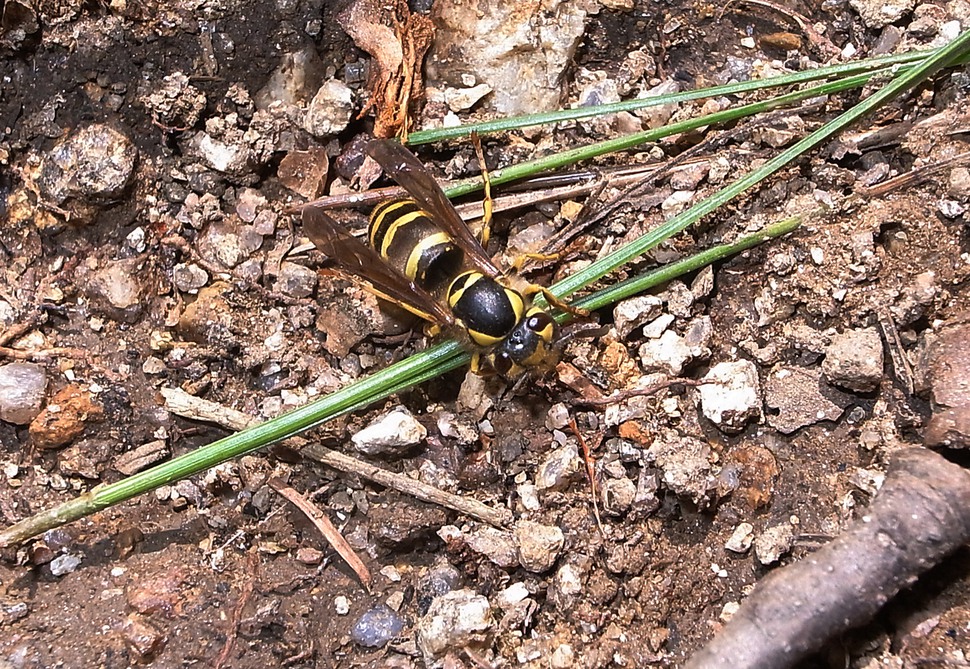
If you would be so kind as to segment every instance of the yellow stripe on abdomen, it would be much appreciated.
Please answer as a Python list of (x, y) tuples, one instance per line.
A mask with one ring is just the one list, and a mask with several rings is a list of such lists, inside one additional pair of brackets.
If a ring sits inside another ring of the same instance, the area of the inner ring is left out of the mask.
[(422, 239), (413, 249), (409, 255), (405, 267), (405, 273), (408, 278), (412, 280), (416, 280), (420, 261), (425, 252), (429, 252), (436, 246), (449, 244), (452, 240), (449, 234), (445, 232), (437, 232)]

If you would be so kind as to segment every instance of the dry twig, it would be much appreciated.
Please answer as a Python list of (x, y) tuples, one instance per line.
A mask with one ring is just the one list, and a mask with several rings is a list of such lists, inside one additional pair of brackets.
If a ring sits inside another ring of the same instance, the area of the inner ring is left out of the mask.
[(887, 601), (954, 550), (970, 541), (970, 473), (924, 447), (900, 450), (892, 456), (884, 484), (864, 516), (826, 546), (799, 561), (775, 571), (762, 580), (723, 629), (687, 663), (689, 669), (739, 669), (768, 667), (782, 669), (821, 649), (827, 640), (868, 621)]
[[(440, 505), (481, 521), (500, 527), (508, 526), (512, 521), (512, 513), (508, 509), (491, 507), (474, 499), (449, 493), (404, 475), (388, 471), (318, 444), (301, 444), (297, 448), (302, 454), (321, 463), (343, 472), (358, 475), (375, 482), (426, 502)], [(234, 430), (241, 430), (258, 422), (247, 414), (210, 401), (201, 399), (175, 388), (165, 388), (160, 391), (165, 400), (165, 408), (173, 413), (191, 419), (215, 423)]]
[(372, 582), (371, 574), (364, 563), (330, 520), (321, 510), (308, 499), (279, 479), (274, 477), (268, 481), (268, 485), (304, 513), (333, 548), (354, 571), (366, 589), (370, 590)]

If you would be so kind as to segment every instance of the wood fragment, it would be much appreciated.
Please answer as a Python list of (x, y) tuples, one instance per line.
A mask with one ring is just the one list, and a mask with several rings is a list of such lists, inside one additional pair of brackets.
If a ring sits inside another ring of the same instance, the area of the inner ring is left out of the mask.
[(307, 498), (288, 486), (280, 478), (273, 477), (267, 483), (273, 489), (301, 511), (314, 525), (327, 541), (355, 573), (366, 589), (370, 591), (372, 583), (372, 578), (368, 568), (330, 520), (322, 511)]
[(689, 669), (750, 669), (768, 667), (783, 669), (824, 648), (828, 640), (869, 621), (886, 602), (950, 553), (970, 541), (970, 473), (927, 448), (910, 448), (897, 451), (891, 458), (884, 484), (865, 513), (832, 542), (801, 560), (773, 572), (762, 580), (722, 630), (685, 665)]
[(601, 407), (619, 403), (635, 397), (650, 396), (661, 390), (677, 385), (681, 385), (689, 387), (697, 387), (711, 382), (698, 379), (675, 377), (656, 382), (646, 387), (620, 391), (606, 397), (579, 397), (569, 402), (573, 406)]
[(892, 361), (893, 370), (897, 378), (902, 384), (908, 396), (912, 396), (915, 388), (912, 369), (899, 336), (898, 330), (889, 308), (881, 307), (878, 312), (878, 321)]
[(231, 622), (222, 651), (214, 664), (215, 669), (221, 669), (227, 662), (237, 639), (239, 626), (242, 620), (242, 614), (253, 594), (257, 578), (258, 558), (256, 553), (250, 553), (248, 561), (249, 571), (248, 578), (244, 581), (238, 602), (233, 609)]
[(910, 171), (889, 179), (870, 187), (861, 187), (855, 190), (860, 197), (873, 198), (882, 197), (892, 191), (912, 187), (929, 180), (933, 177), (953, 167), (970, 163), (970, 152), (964, 152), (945, 159), (920, 166)]
[(0, 346), (0, 357), (4, 357), (15, 360), (44, 361), (59, 357), (65, 357), (85, 360), (89, 359), (90, 355), (86, 350), (69, 347), (55, 347), (37, 350), (24, 350), (12, 348), (4, 346)]
[(590, 485), (594, 516), (599, 533), (605, 540), (606, 536), (602, 523), (598, 503), (598, 488), (596, 484), (596, 479), (594, 463), (590, 448), (586, 441), (579, 430), (574, 418), (570, 417), (569, 425), (573, 433), (576, 437), (582, 449), (584, 462), (587, 475)]

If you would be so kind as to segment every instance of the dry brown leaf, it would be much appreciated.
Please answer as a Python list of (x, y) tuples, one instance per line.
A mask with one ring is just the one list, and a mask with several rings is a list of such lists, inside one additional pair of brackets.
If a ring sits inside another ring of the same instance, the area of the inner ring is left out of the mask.
[(357, 46), (371, 55), (374, 60), (368, 85), (372, 96), (360, 115), (373, 108), (375, 112), (374, 136), (381, 138), (399, 136), (406, 138), (411, 124), (409, 115), (412, 102), (420, 97), (423, 91), (422, 62), (434, 36), (433, 24), (426, 16), (411, 14), (404, 0), (387, 3), (377, 0), (357, 0), (338, 16), (338, 21), (345, 32), (353, 39)]

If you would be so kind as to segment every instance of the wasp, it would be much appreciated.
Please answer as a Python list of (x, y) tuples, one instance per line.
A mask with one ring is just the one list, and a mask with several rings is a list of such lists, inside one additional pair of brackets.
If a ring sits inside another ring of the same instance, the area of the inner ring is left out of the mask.
[(472, 370), (479, 374), (491, 369), (506, 378), (513, 379), (530, 370), (547, 370), (558, 362), (559, 327), (550, 313), (532, 302), (535, 295), (542, 294), (550, 304), (567, 311), (578, 312), (555, 299), (546, 289), (526, 281), (521, 276), (503, 274), (488, 256), (481, 242), (464, 222), (427, 168), (408, 150), (394, 141), (376, 140), (365, 148), (391, 178), (407, 191), (409, 197), (388, 200), (377, 205), (370, 214), (366, 245), (318, 208), (303, 209), (303, 229), (315, 246), (327, 256), (337, 272), (353, 281), (360, 282), (379, 297), (396, 304), (428, 322), (430, 335), (445, 330), (461, 335), (473, 350)]

